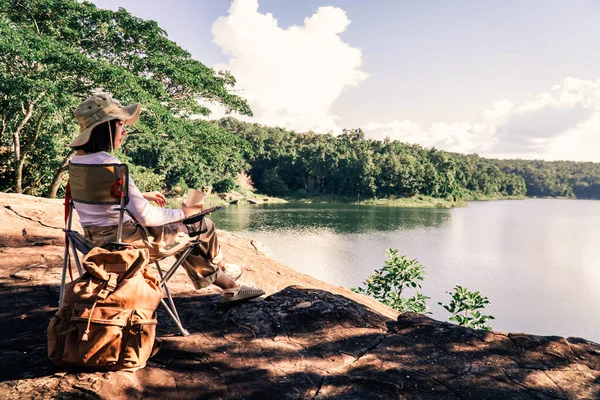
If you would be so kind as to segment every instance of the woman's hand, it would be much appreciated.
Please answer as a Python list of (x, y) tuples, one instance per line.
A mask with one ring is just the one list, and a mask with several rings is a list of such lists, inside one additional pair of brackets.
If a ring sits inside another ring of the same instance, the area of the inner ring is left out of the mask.
[(185, 218), (187, 218), (198, 213), (203, 209), (203, 205), (202, 204), (197, 206), (189, 207), (187, 207), (185, 203), (181, 203), (181, 208), (184, 212)]
[(166, 200), (165, 196), (161, 193), (157, 191), (152, 192), (142, 193), (142, 195), (146, 200), (155, 202), (159, 207), (164, 207), (166, 204)]

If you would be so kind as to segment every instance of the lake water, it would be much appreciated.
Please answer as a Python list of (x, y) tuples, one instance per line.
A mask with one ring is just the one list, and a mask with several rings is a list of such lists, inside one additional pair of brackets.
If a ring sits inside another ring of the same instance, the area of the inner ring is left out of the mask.
[(473, 202), (466, 207), (454, 209), (410, 209), (334, 204), (277, 204), (254, 206), (232, 206), (211, 215), (219, 228), (259, 240), (272, 250), (277, 260), (297, 270), (333, 284), (349, 288), (361, 285), (367, 275), (382, 267), (386, 250), (393, 248), (424, 265), (427, 274), (421, 292), (431, 298), (428, 302), (433, 319), (446, 320), (449, 315), (437, 302), (451, 300), (446, 292), (458, 284), (473, 290), (478, 290), (491, 301), (484, 312), (497, 318), (490, 322), (494, 330), (530, 333), (544, 335), (579, 336), (600, 343), (600, 201), (532, 199), (528, 200)]

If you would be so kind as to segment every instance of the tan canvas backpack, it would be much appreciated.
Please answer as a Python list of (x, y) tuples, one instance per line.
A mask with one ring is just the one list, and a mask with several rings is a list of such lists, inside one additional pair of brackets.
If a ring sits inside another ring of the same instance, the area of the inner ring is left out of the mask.
[(56, 365), (86, 367), (101, 370), (133, 370), (144, 367), (152, 351), (157, 321), (155, 311), (162, 297), (162, 293), (158, 279), (148, 271), (148, 249), (129, 249), (112, 252), (99, 248), (94, 248), (82, 259), (86, 273), (66, 286), (63, 305), (51, 320), (48, 330), (48, 356)]

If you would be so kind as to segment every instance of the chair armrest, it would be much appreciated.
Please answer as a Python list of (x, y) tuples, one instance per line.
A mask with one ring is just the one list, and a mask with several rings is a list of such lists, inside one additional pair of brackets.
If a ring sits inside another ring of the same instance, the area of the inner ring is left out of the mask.
[(188, 235), (191, 237), (197, 236), (207, 231), (207, 229), (203, 229), (203, 221), (205, 216), (209, 214), (222, 208), (222, 206), (216, 206), (204, 210), (185, 219), (182, 222), (186, 227), (188, 231)]

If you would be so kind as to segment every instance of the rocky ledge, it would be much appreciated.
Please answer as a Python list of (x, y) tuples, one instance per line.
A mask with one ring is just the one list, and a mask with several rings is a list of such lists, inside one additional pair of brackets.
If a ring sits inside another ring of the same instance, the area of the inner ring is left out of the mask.
[(221, 304), (218, 290), (193, 291), (183, 271), (172, 279), (178, 309), (191, 336), (180, 337), (164, 311), (159, 309), (161, 349), (145, 368), (136, 372), (91, 373), (61, 370), (53, 366), (46, 358), (46, 327), (56, 308), (62, 256), (62, 210), (60, 201), (0, 193), (0, 288), (0, 366), (0, 399), (110, 399), (195, 398), (262, 399), (346, 398), (352, 399), (600, 399), (600, 345), (578, 338), (544, 337), (525, 334), (477, 331), (437, 321), (418, 314), (397, 314), (377, 302), (299, 273), (274, 261), (259, 243), (220, 231), (225, 252), (230, 260), (248, 265), (241, 280), (263, 287), (268, 295), (264, 298), (233, 306)]

